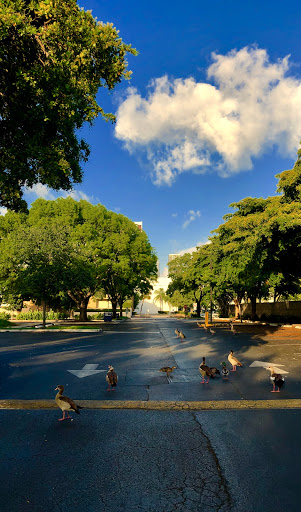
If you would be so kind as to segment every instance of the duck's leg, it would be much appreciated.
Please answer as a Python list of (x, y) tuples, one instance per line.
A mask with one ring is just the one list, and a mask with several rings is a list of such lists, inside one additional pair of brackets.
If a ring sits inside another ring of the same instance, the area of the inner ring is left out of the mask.
[(280, 392), (280, 388), (278, 386), (278, 390), (275, 389), (275, 383), (273, 383), (273, 390), (270, 392)]
[(204, 384), (205, 382), (204, 381), (204, 377), (203, 375), (203, 380), (199, 383)]
[(63, 417), (58, 420), (61, 421), (65, 420), (65, 410), (63, 410)]
[(236, 365), (234, 365), (232, 370), (230, 371), (234, 371), (232, 372), (236, 371)]
[(110, 382), (109, 384), (109, 388), (108, 386), (107, 391), (110, 391)]

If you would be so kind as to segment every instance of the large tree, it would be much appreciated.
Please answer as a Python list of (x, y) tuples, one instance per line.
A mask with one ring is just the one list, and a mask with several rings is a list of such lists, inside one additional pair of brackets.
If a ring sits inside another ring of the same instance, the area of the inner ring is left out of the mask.
[(106, 236), (102, 243), (97, 247), (101, 271), (100, 286), (107, 294), (112, 304), (113, 314), (114, 318), (116, 315), (116, 310), (118, 302), (122, 313), (122, 306), (126, 299), (131, 297), (135, 294), (143, 295), (147, 295), (152, 288), (151, 282), (157, 278), (157, 258), (150, 244), (145, 232), (141, 232), (135, 224), (123, 215), (110, 212), (110, 217), (107, 224)]
[(85, 122), (91, 123), (100, 114), (107, 120), (115, 121), (114, 114), (104, 112), (96, 99), (98, 89), (103, 86), (111, 90), (124, 78), (129, 79), (130, 73), (127, 69), (126, 53), (138, 54), (130, 45), (124, 44), (113, 25), (99, 22), (87, 11), (79, 7), (75, 0), (3, 0), (0, 4), (0, 187), (0, 205), (16, 210), (25, 210), (27, 206), (22, 197), (22, 187), (31, 187), (38, 182), (55, 189), (71, 190), (73, 183), (80, 183), (82, 179), (81, 161), (86, 161), (89, 154), (89, 147), (86, 141), (78, 136), (78, 131)]
[[(124, 216), (110, 211), (100, 204), (95, 206), (83, 200), (77, 202), (71, 198), (61, 199), (54, 201), (38, 200), (34, 202), (27, 215), (8, 212), (0, 221), (0, 283), (5, 296), (13, 289), (19, 293), (24, 292), (24, 297), (46, 302), (57, 303), (58, 293), (63, 298), (67, 295), (74, 301), (80, 311), (80, 320), (87, 321), (87, 307), (89, 299), (98, 290), (104, 290), (112, 302), (114, 318), (118, 302), (121, 309), (124, 301), (135, 293), (147, 294), (152, 287), (151, 282), (157, 275), (156, 256), (145, 233), (140, 231), (134, 223)], [(34, 262), (36, 262), (37, 271), (34, 275)], [(48, 286), (48, 275), (52, 276)], [(39, 250), (41, 254), (41, 262), (39, 263)], [(26, 282), (23, 276), (29, 276)], [(46, 298), (46, 289), (50, 290)]]
[(169, 264), (169, 276), (172, 280), (167, 290), (167, 295), (171, 297), (171, 303), (174, 304), (175, 300), (185, 299), (185, 303), (190, 306), (195, 302), (197, 305), (197, 315), (200, 316), (201, 305), (207, 307), (210, 301), (210, 258), (208, 258), (208, 246), (204, 246), (191, 254), (187, 253), (172, 260)]

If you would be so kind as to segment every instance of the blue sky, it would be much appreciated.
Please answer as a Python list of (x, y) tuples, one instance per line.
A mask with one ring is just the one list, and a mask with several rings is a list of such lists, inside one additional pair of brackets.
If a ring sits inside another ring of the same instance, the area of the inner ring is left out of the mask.
[[(81, 186), (76, 187), (76, 198), (85, 198), (143, 223), (143, 227), (158, 255), (162, 274), (169, 253), (177, 253), (205, 242), (211, 231), (221, 225), (223, 215), (229, 212), (229, 204), (248, 196), (265, 197), (275, 194), (277, 181), (274, 174), (293, 167), (301, 138), (301, 87), (300, 2), (248, 1), (161, 1), (80, 0), (79, 4), (103, 22), (112, 22), (120, 31), (120, 37), (139, 51), (139, 57), (129, 57), (129, 68), (133, 71), (132, 80), (121, 84), (110, 94), (102, 88), (97, 99), (105, 111), (117, 113), (117, 125), (111, 125), (99, 118), (93, 127), (84, 129), (83, 134), (91, 147), (91, 156), (84, 168), (84, 179)], [(29, 203), (39, 195), (52, 199), (57, 195), (40, 187), (25, 195)]]

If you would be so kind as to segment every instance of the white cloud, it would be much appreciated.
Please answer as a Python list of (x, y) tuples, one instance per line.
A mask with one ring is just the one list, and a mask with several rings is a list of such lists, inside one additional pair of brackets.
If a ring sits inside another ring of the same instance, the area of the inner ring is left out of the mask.
[(136, 89), (128, 88), (128, 96), (118, 108), (115, 136), (125, 142), (125, 146), (130, 152), (143, 151), (152, 166), (152, 180), (157, 185), (166, 184), (171, 185), (179, 174), (184, 172), (205, 173), (211, 168), (223, 176), (228, 175), (252, 168), (252, 160), (275, 146), (284, 155), (293, 155), (299, 146), (301, 134), (301, 80), (287, 75), (289, 70), (289, 56), (274, 63), (270, 62), (266, 50), (253, 47), (246, 47), (238, 51), (234, 49), (225, 55), (212, 54), (213, 63), (208, 69), (207, 76), (215, 85), (208, 83), (198, 83), (192, 78), (180, 79), (170, 79), (166, 76), (155, 79), (150, 85), (148, 97), (143, 98)]
[(172, 213), (171, 216), (175, 218), (176, 217), (178, 216), (178, 213)]
[(60, 190), (61, 191), (55, 191), (50, 189), (45, 185), (39, 183), (35, 185), (31, 188), (25, 188), (24, 193), (25, 198), (28, 202), (32, 202), (36, 199), (40, 197), (49, 200), (54, 200), (60, 197), (64, 198), (71, 197), (75, 200), (78, 201), (82, 199), (92, 203), (98, 202), (94, 196), (89, 196), (82, 191), (74, 190), (69, 192)]
[(32, 201), (39, 197), (43, 198), (47, 200), (52, 200), (56, 199), (56, 197), (51, 189), (50, 189), (45, 185), (38, 183), (39, 184), (35, 184), (32, 188), (28, 188), (24, 189), (24, 195), (27, 199), (26, 200), (32, 199), (30, 200)]
[(188, 219), (184, 222), (182, 226), (184, 230), (191, 222), (193, 222), (197, 218), (201, 216), (201, 212), (199, 210), (195, 211), (193, 210), (189, 210), (188, 214), (187, 212)]

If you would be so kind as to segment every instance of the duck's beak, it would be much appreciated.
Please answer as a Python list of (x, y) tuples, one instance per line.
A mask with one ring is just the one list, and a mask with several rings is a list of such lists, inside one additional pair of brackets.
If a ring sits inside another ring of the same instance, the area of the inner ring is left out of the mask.
[(56, 387), (55, 390), (58, 390), (58, 387)]

